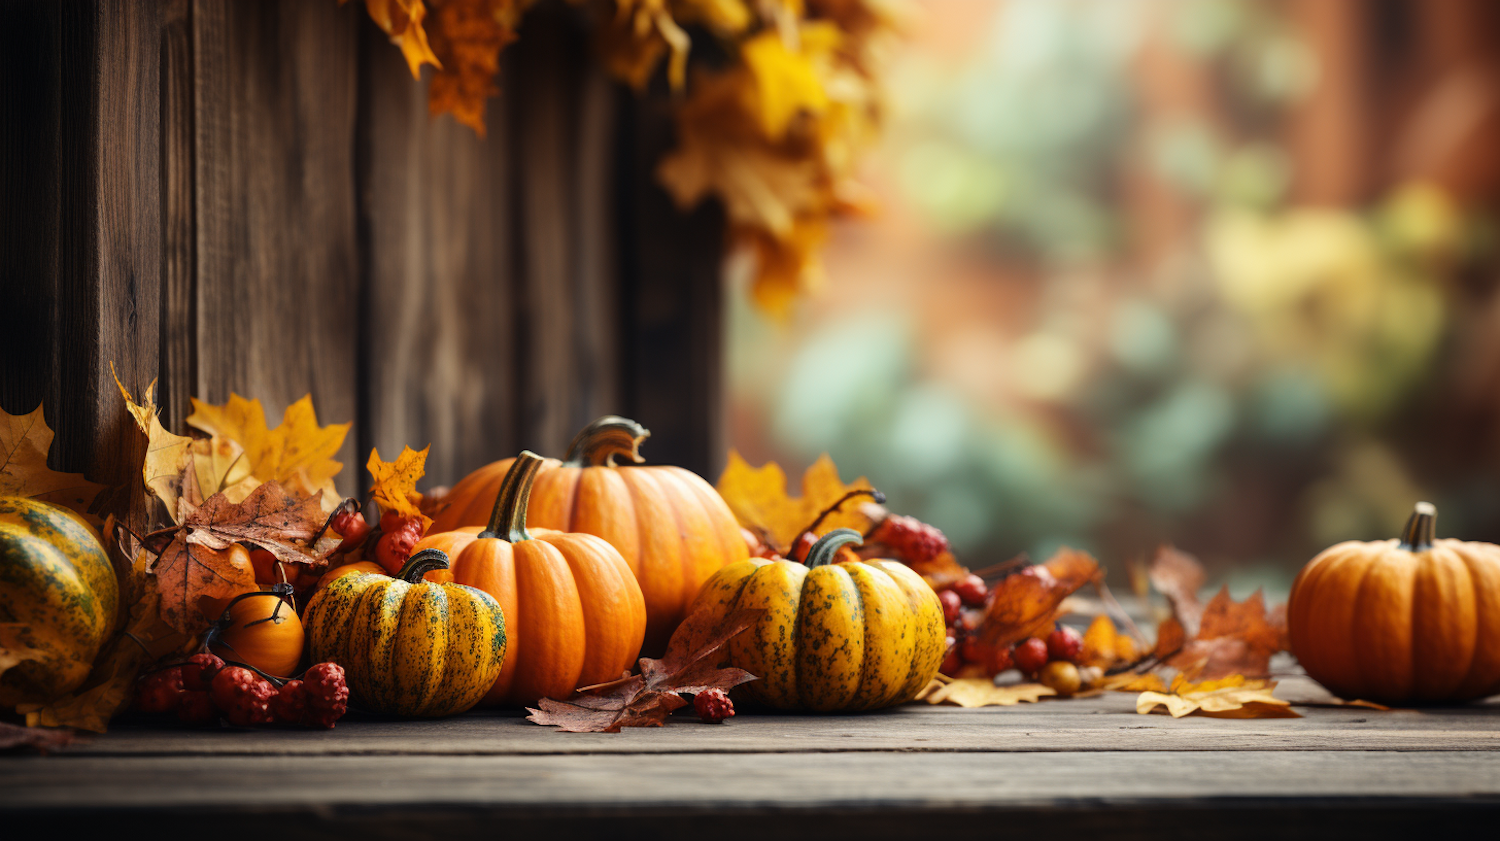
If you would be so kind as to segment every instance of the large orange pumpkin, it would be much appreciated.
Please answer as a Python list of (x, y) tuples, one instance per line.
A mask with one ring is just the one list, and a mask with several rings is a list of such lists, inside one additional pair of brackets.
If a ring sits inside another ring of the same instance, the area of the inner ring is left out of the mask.
[(481, 703), (491, 705), (530, 704), (543, 697), (565, 699), (575, 688), (616, 679), (636, 662), (645, 632), (646, 612), (640, 588), (620, 552), (595, 535), (527, 528), (528, 497), (544, 459), (523, 451), (503, 478), (487, 528), (469, 526), (450, 531), (432, 531), (414, 547), (413, 553), (438, 548), (450, 557), (450, 569), (429, 572), (427, 580), (468, 585), (494, 596), (504, 612), (509, 649), (499, 676)]
[[(749, 557), (748, 549), (736, 519), (716, 490), (698, 475), (677, 466), (640, 466), (639, 445), (650, 433), (637, 422), (608, 415), (593, 422), (574, 439), (563, 462), (547, 459), (536, 479), (527, 515), (531, 525), (600, 536), (619, 550), (639, 584), (646, 604), (647, 625), (645, 646), (648, 652), (660, 651), (704, 582), (724, 565)], [(431, 532), (485, 525), (513, 460), (506, 459), (478, 469), (456, 484), (435, 516)], [(615, 457), (623, 457), (638, 464), (616, 467)]]
[(1466, 701), (1500, 692), (1500, 545), (1434, 538), (1436, 507), (1418, 502), (1400, 540), (1340, 543), (1324, 551), (1306, 565), (1294, 582), (1288, 607), (1290, 647), (1308, 673), (1337, 696), (1394, 703)]

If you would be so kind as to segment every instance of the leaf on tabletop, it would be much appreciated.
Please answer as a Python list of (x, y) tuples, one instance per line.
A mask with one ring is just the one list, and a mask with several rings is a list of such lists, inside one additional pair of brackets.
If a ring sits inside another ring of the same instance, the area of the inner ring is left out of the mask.
[[(778, 464), (771, 462), (753, 469), (735, 450), (731, 449), (726, 467), (717, 484), (717, 488), (742, 526), (757, 534), (765, 542), (785, 555), (797, 537), (822, 512), (852, 490), (873, 488), (865, 478), (861, 477), (846, 485), (839, 478), (837, 467), (827, 454), (822, 455), (803, 473), (800, 498), (788, 496), (786, 475)], [(857, 505), (845, 505), (824, 519), (818, 528), (822, 534), (844, 526), (864, 533), (872, 524)]]
[(996, 584), (979, 631), (986, 644), (995, 647), (1007, 645), (1035, 635), (1051, 626), (1064, 599), (1100, 574), (1098, 563), (1086, 553), (1064, 547), (1045, 563), (1028, 567), (1010, 575)]
[(82, 474), (58, 472), (48, 468), (46, 462), (54, 435), (44, 418), (43, 407), (39, 403), (36, 409), (24, 415), (11, 415), (0, 409), (0, 495), (26, 497), (66, 507), (84, 515), (105, 486), (86, 480)]
[(22, 747), (28, 747), (43, 753), (68, 746), (74, 739), (73, 731), (65, 728), (28, 727), (7, 722), (0, 722), (0, 750), (12, 750)]
[(1168, 692), (1168, 686), (1159, 674), (1152, 672), (1141, 674), (1128, 672), (1120, 674), (1105, 676), (1102, 680), (1094, 685), (1095, 689), (1111, 690), (1125, 692), (1144, 692), (1149, 691)]
[(689, 703), (680, 695), (698, 693), (714, 688), (727, 690), (758, 677), (740, 669), (723, 666), (721, 651), (728, 641), (756, 622), (764, 613), (764, 609), (741, 609), (725, 617), (705, 640), (698, 642), (700, 635), (675, 633), (662, 660), (639, 659), (640, 674), (578, 691), (565, 702), (542, 698), (538, 705), (541, 709), (529, 708), (529, 720), (541, 725), (556, 726), (563, 732), (618, 732), (622, 727), (661, 726), (672, 711)]
[(1196, 634), (1203, 609), (1197, 595), (1206, 582), (1206, 574), (1201, 564), (1196, 558), (1169, 545), (1163, 545), (1158, 547), (1148, 569), (1151, 585), (1168, 599), (1175, 615), (1189, 635)]
[(1181, 650), (1186, 643), (1186, 634), (1179, 620), (1174, 616), (1161, 621), (1157, 630), (1157, 639), (1151, 655), (1158, 659), (1164, 659)]
[(1210, 679), (1236, 674), (1258, 677), (1269, 675), (1270, 657), (1284, 647), (1285, 629), (1272, 624), (1276, 614), (1267, 614), (1262, 593), (1259, 589), (1243, 602), (1234, 602), (1229, 596), (1226, 585), (1204, 608), (1197, 636), (1185, 644), (1181, 650), (1167, 660), (1167, 664), (1192, 679)]
[(1284, 718), (1301, 716), (1290, 708), (1289, 702), (1274, 697), (1272, 693), (1277, 683), (1266, 680), (1250, 680), (1242, 675), (1230, 675), (1221, 679), (1193, 683), (1179, 675), (1174, 679), (1169, 692), (1151, 691), (1142, 692), (1137, 701), (1137, 713), (1147, 714), (1162, 706), (1175, 718), (1193, 714), (1224, 718)]
[(1058, 694), (1052, 688), (1036, 683), (1024, 683), (996, 686), (990, 677), (957, 678), (938, 687), (929, 687), (930, 691), (920, 697), (930, 704), (949, 704), (966, 708), (973, 708), (989, 706), (1008, 706), (1020, 703), (1034, 703), (1045, 697)]
[(414, 500), (416, 482), (425, 475), (425, 462), (431, 445), (418, 452), (406, 446), (394, 462), (382, 461), (377, 449), (373, 449), (366, 466), (374, 480), (370, 489), (371, 499), (377, 503), (382, 511), (394, 511), (405, 517), (421, 517), (425, 530), (431, 523), (431, 518), (425, 515)]

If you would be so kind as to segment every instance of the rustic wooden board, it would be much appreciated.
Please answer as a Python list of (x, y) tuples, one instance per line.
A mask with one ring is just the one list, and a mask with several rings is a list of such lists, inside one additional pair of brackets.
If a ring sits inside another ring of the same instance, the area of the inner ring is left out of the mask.
[[(362, 10), (355, 5), (287, 0), (194, 0), (192, 12), (195, 106), (194, 180), (196, 197), (197, 345), (195, 396), (221, 403), (231, 391), (261, 399), (273, 426), (286, 406), (310, 392), (322, 423), (352, 421), (356, 413), (356, 336), (359, 259), (356, 230), (355, 141), (358, 63), (356, 35)], [(341, 493), (353, 493), (359, 480), (358, 466), (345, 469), (337, 479)], [(338, 455), (346, 465), (361, 464), (351, 435)]]

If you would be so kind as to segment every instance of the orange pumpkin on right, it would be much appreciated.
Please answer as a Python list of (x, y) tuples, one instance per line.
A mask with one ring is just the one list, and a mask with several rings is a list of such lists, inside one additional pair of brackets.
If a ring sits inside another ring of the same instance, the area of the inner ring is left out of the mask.
[(1436, 508), (1429, 503), (1418, 503), (1399, 540), (1341, 543), (1322, 552), (1305, 566), (1293, 584), (1288, 609), (1290, 648), (1308, 674), (1339, 697), (1398, 704), (1460, 702), (1500, 693), (1500, 545), (1435, 538)]
[[(607, 415), (588, 425), (573, 441), (563, 461), (547, 459), (536, 476), (526, 516), (530, 526), (602, 537), (620, 552), (636, 579), (644, 597), (647, 623), (643, 654), (660, 653), (705, 581), (726, 564), (748, 558), (748, 548), (737, 520), (712, 485), (689, 470), (676, 466), (640, 465), (639, 446), (651, 433), (635, 421)], [(435, 514), (428, 535), (487, 524), (513, 459), (505, 459), (474, 470), (451, 489)], [(617, 456), (632, 463), (615, 466)]]

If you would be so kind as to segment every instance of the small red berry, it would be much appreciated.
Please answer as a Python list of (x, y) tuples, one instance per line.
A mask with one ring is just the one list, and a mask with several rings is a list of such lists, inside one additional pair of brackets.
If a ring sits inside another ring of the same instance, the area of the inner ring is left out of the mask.
[(1024, 673), (1033, 674), (1042, 668), (1048, 661), (1047, 643), (1040, 638), (1032, 637), (1017, 644), (1014, 649), (1012, 656), (1016, 666)]
[(984, 581), (977, 575), (970, 573), (962, 580), (952, 586), (951, 590), (957, 594), (965, 605), (974, 606), (980, 606), (984, 604), (988, 591)]
[(970, 635), (963, 637), (958, 646), (961, 659), (966, 663), (982, 665), (987, 664), (991, 657), (990, 648), (977, 636)]
[(1015, 666), (1011, 648), (1006, 645), (994, 648), (986, 668), (993, 674), (999, 674)]
[(277, 689), (271, 701), (271, 709), (275, 718), (278, 722), (290, 724), (302, 724), (307, 717), (308, 711), (307, 696), (302, 680), (291, 680)]
[(950, 676), (956, 675), (963, 665), (958, 646), (952, 636), (948, 636), (946, 642), (946, 653), (939, 669), (940, 673)]
[(959, 617), (962, 605), (962, 598), (952, 590), (944, 590), (938, 594), (940, 602), (943, 608), (945, 624), (952, 625)]
[(708, 689), (694, 696), (694, 709), (704, 723), (716, 724), (721, 723), (726, 719), (735, 715), (733, 704), (727, 693), (721, 689)]
[(1081, 635), (1075, 630), (1066, 626), (1058, 626), (1047, 637), (1046, 644), (1050, 660), (1076, 663), (1082, 651), (1083, 643)]
[(166, 713), (175, 711), (180, 704), (183, 691), (182, 668), (175, 666), (148, 675), (137, 684), (135, 701), (136, 709), (148, 713)]
[(206, 691), (210, 690), (213, 678), (225, 665), (222, 659), (211, 653), (204, 652), (192, 656), (181, 667), (182, 680), (184, 689), (188, 691)]
[(368, 523), (360, 512), (345, 508), (335, 515), (330, 525), (330, 529), (341, 537), (342, 541), (336, 549), (334, 553), (346, 553), (355, 549), (362, 545), (371, 530)]
[(183, 692), (177, 709), (177, 716), (180, 721), (187, 724), (208, 724), (218, 720), (219, 713), (213, 702), (210, 693), (206, 691), (193, 690)]

